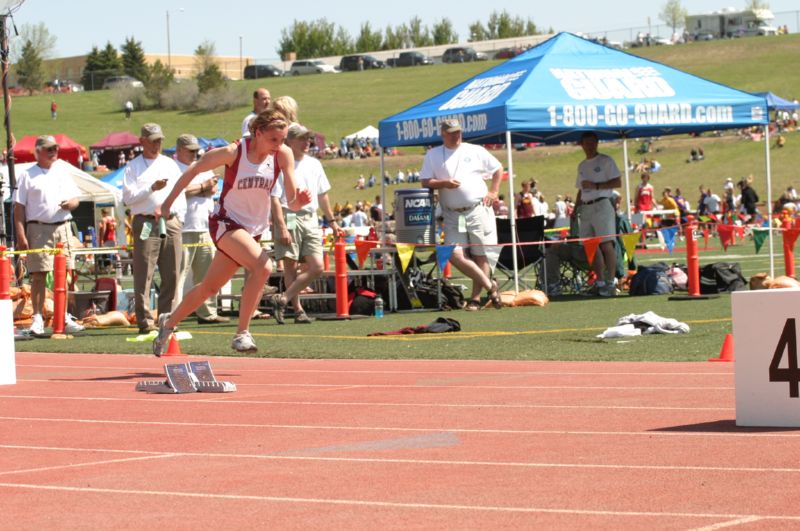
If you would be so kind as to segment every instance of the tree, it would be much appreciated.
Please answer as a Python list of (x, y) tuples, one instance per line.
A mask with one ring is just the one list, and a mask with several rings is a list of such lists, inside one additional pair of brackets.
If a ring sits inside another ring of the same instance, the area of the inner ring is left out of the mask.
[(536, 35), (538, 32), (536, 25), (531, 19), (524, 20), (520, 17), (513, 17), (505, 10), (500, 13), (495, 11), (490, 14), (486, 26), (483, 26), (479, 20), (469, 26), (470, 32), (470, 41), (476, 41), (519, 37), (523, 36)]
[(16, 71), (20, 85), (27, 90), (31, 94), (36, 90), (40, 89), (44, 83), (44, 73), (42, 67), (42, 60), (33, 42), (29, 40), (30, 41), (26, 41), (22, 49), (20, 58), (16, 64)]
[(322, 18), (311, 22), (299, 21), (295, 20), (290, 28), (281, 29), (278, 52), (281, 57), (286, 57), (293, 51), (298, 59), (347, 54), (351, 52), (354, 48), (351, 37), (344, 28)]
[(201, 94), (226, 86), (226, 81), (219, 67), (214, 60), (216, 53), (214, 43), (208, 40), (204, 40), (195, 50), (195, 66), (196, 74), (195, 78), (198, 84), (198, 88)]
[(379, 31), (372, 31), (370, 23), (368, 22), (362, 23), (359, 35), (355, 42), (355, 52), (366, 52), (378, 50), (381, 48), (382, 40), (382, 33)]
[(433, 25), (432, 34), (434, 45), (439, 45), (457, 43), (458, 41), (458, 36), (455, 32), (452, 24), (450, 20), (446, 18), (444, 18)]
[(51, 35), (43, 22), (35, 25), (29, 24), (23, 24), (20, 29), (18, 38), (10, 40), (10, 54), (12, 63), (16, 63), (21, 56), (24, 45), (30, 41), (33, 47), (37, 52), (40, 58), (44, 60), (50, 58), (54, 52), (57, 40), (55, 36)]
[(174, 81), (175, 77), (175, 71), (162, 63), (160, 60), (156, 60), (149, 70), (147, 77), (146, 90), (147, 97), (158, 106), (163, 108), (163, 96)]
[(384, 33), (384, 40), (381, 49), (386, 50), (401, 49), (404, 45), (404, 37), (399, 30), (395, 30), (388, 24)]
[(82, 75), (81, 82), (87, 90), (93, 90), (98, 89), (102, 86), (102, 81), (96, 85), (95, 74), (101, 69), (100, 62), (100, 53), (97, 46), (93, 46), (92, 50), (88, 53)]
[(125, 41), (121, 48), (121, 58), (123, 69), (125, 74), (147, 83), (150, 71), (145, 60), (145, 54), (140, 41), (136, 41), (133, 37), (128, 37)]
[(487, 33), (480, 21), (477, 21), (469, 26), (469, 34), (468, 41), (472, 42), (488, 40)]
[(663, 7), (659, 17), (663, 22), (672, 28), (672, 33), (675, 34), (678, 27), (683, 27), (685, 24), (685, 20), (688, 14), (687, 10), (682, 6), (680, 0), (667, 0)]
[(769, 3), (765, 1), (759, 0), (749, 0), (746, 4), (745, 9), (754, 11), (756, 10), (769, 9), (770, 7)]
[(108, 41), (106, 46), (100, 53), (100, 58), (101, 64), (104, 70), (109, 72), (109, 75), (122, 75), (123, 67), (122, 61), (115, 47)]
[(430, 31), (427, 26), (423, 26), (421, 20), (418, 16), (414, 16), (408, 23), (408, 37), (411, 47), (420, 47), (432, 45), (433, 40), (430, 34)]

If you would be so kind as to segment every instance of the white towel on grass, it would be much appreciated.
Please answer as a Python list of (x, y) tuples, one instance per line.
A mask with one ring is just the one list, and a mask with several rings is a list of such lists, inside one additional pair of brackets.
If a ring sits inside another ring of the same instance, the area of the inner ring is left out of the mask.
[[(691, 330), (687, 324), (671, 318), (662, 317), (651, 311), (641, 314), (630, 314), (620, 318), (617, 323), (617, 326), (609, 328), (597, 337), (601, 338), (628, 337), (643, 334), (650, 334), (657, 333), (670, 334), (687, 333)], [(635, 329), (638, 333), (631, 332), (631, 328)]]

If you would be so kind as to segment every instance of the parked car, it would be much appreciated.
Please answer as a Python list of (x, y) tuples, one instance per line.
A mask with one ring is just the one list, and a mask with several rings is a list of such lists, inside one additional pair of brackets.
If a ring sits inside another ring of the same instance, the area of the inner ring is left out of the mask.
[(404, 66), (429, 65), (433, 64), (433, 61), (422, 53), (417, 51), (411, 51), (407, 52), (401, 52), (398, 57), (396, 62), (396, 66), (406, 67)]
[(256, 79), (268, 77), (280, 77), (284, 75), (284, 73), (281, 69), (271, 65), (249, 65), (245, 67), (243, 74), (245, 79)]
[(321, 60), (301, 60), (293, 62), (290, 68), (289, 73), (294, 76), (308, 74), (335, 73), (339, 72), (333, 66), (327, 64)]
[(694, 36), (694, 41), (709, 41), (714, 39), (715, 35), (713, 31), (706, 29), (697, 32)]
[(442, 57), (442, 63), (452, 63), (488, 60), (488, 55), (482, 52), (477, 52), (473, 47), (455, 47), (446, 49)]
[(495, 60), (502, 59), (507, 59), (512, 58), (520, 54), (523, 50), (520, 48), (502, 48), (495, 53), (494, 58)]
[(139, 80), (127, 75), (121, 76), (112, 76), (105, 79), (102, 86), (102, 89), (112, 89), (120, 87), (144, 87), (143, 83)]
[(387, 66), (388, 67), (393, 68), (398, 66), (397, 64), (397, 60), (399, 59), (392, 57), (394, 58), (388, 58), (385, 62)]
[(361, 70), (386, 68), (386, 63), (370, 55), (358, 54), (354, 55), (349, 55), (341, 58), (339, 68), (342, 71), (356, 71)]

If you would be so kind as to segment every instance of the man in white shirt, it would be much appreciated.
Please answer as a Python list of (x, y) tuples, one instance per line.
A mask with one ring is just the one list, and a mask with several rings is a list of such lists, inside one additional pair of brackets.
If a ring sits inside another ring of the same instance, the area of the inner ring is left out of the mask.
[[(209, 233), (209, 216), (215, 207), (213, 197), (216, 191), (217, 178), (212, 171), (206, 171), (198, 174), (184, 190), (186, 198), (186, 212), (182, 232), (183, 253), (180, 282), (175, 298), (180, 299), (184, 291), (188, 291), (193, 286), (185, 284), (188, 274), (191, 270), (193, 283), (197, 283), (204, 278), (215, 253), (215, 249)], [(185, 172), (198, 156), (200, 146), (196, 137), (190, 134), (182, 134), (177, 138), (175, 160), (181, 173)], [(226, 317), (218, 316), (214, 301), (207, 299), (195, 311), (199, 324), (227, 323), (231, 320)]]
[[(57, 243), (63, 243), (67, 259), (67, 269), (74, 269), (74, 260), (70, 252), (72, 233), (71, 229), (72, 211), (79, 206), (80, 190), (74, 182), (65, 162), (58, 160), (59, 148), (53, 136), (39, 136), (35, 143), (36, 164), (25, 171), (20, 172), (13, 198), (16, 239), (16, 250), (23, 251), (28, 249), (55, 248)], [(35, 336), (44, 334), (43, 310), (45, 305), (47, 273), (53, 271), (54, 257), (48, 253), (22, 255), (31, 278), (31, 301), (33, 308), (32, 322), (30, 330)], [(65, 320), (65, 332), (74, 333), (83, 330), (83, 326), (76, 324), (68, 313)]]
[(181, 175), (179, 168), (173, 160), (160, 153), (164, 135), (160, 126), (154, 122), (142, 125), (140, 137), (143, 152), (127, 164), (123, 180), (123, 200), (133, 215), (133, 234), (134, 238), (133, 267), (135, 314), (140, 333), (144, 334), (156, 329), (151, 311), (149, 294), (155, 268), (158, 264), (160, 279), (158, 309), (158, 314), (170, 312), (177, 299), (175, 295), (180, 276), (182, 253), (182, 229), (186, 208), (185, 194), (181, 193), (172, 206), (162, 234), (154, 214), (156, 207), (162, 204)]
[(270, 93), (267, 89), (262, 87), (255, 90), (253, 94), (253, 109), (244, 119), (242, 123), (242, 137), (246, 138), (250, 136), (249, 127), (251, 120), (257, 115), (266, 110), (270, 103), (271, 99)]
[[(479, 297), (482, 290), (486, 290), (493, 305), (498, 309), (502, 307), (497, 291), (497, 284), (492, 279), (487, 253), (497, 242), (496, 220), (492, 206), (497, 197), (503, 170), (499, 161), (481, 146), (462, 142), (462, 125), (455, 119), (444, 119), (440, 127), (443, 145), (430, 149), (425, 156), (420, 177), (423, 186), (438, 191), (444, 220), (445, 245), (456, 245), (450, 260), (455, 267), (473, 281), (472, 292), (465, 309), (472, 311), (480, 309)], [(491, 184), (488, 188), (484, 180), (491, 178)], [(468, 252), (461, 246), (468, 246)]]
[[(323, 253), (322, 232), (317, 215), (317, 209), (321, 207), (335, 233), (341, 230), (335, 220), (328, 196), (331, 186), (319, 160), (307, 154), (313, 133), (300, 124), (294, 123), (289, 128), (285, 142), (293, 151), (295, 162), (295, 185), (301, 189), (307, 188), (311, 194), (311, 202), (298, 211), (289, 211), (284, 188), (283, 174), (281, 174), (271, 193), (273, 225), (273, 234), (275, 242), (275, 260), (284, 259), (284, 282), (286, 289), (284, 293), (272, 295), (271, 301), (275, 318), (279, 324), (285, 324), (284, 315), (288, 301), (292, 301), (296, 324), (308, 324), (312, 322), (303, 309), (298, 294), (323, 274)], [(299, 262), (305, 263), (298, 273)]]
[(616, 295), (615, 277), (616, 269), (616, 252), (615, 248), (616, 218), (615, 210), (612, 204), (613, 189), (621, 186), (621, 174), (613, 158), (598, 152), (598, 138), (595, 132), (585, 132), (581, 137), (580, 143), (586, 158), (579, 164), (576, 182), (577, 193), (576, 204), (579, 209), (581, 238), (603, 237), (592, 266), (597, 278), (595, 286), (600, 296), (611, 297)]

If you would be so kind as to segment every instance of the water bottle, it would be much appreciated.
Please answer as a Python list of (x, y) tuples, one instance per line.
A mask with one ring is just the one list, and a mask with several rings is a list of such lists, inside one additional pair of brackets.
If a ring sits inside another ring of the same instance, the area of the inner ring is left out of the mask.
[(378, 294), (375, 299), (375, 318), (382, 318), (384, 315), (384, 303), (382, 297)]

